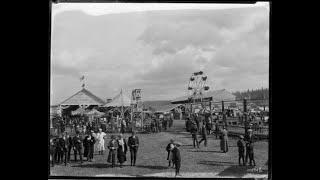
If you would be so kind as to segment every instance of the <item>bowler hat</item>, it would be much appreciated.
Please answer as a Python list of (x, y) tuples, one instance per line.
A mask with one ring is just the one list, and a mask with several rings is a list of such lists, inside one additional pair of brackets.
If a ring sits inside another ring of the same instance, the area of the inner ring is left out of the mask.
[(183, 145), (179, 142), (175, 142), (174, 144), (179, 147), (179, 146)]

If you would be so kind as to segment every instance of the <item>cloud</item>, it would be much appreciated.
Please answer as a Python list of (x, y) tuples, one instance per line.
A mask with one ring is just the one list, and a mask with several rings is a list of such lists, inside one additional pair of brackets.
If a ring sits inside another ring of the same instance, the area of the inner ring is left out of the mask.
[(268, 10), (261, 8), (247, 8), (249, 9), (206, 10), (154, 11), (93, 16), (81, 11), (62, 11), (55, 16), (53, 30), (51, 67), (52, 71), (52, 90), (54, 94), (54, 101), (62, 100), (79, 90), (80, 86), (79, 78), (83, 73), (86, 77), (86, 87), (97, 95), (104, 99), (113, 96), (122, 88), (128, 91), (135, 88), (142, 88), (144, 99), (170, 99), (187, 94), (187, 86), (190, 75), (195, 71), (202, 70), (208, 75), (208, 83), (211, 89), (219, 89), (238, 90), (263, 86), (268, 87), (269, 33)]
[[(268, 67), (269, 53), (268, 48), (269, 44), (268, 35), (269, 30), (268, 17), (268, 10), (261, 8), (251, 8), (249, 9), (242, 9), (211, 11), (203, 12), (195, 11), (169, 12), (164, 14), (165, 18), (159, 13), (152, 13), (151, 18), (153, 20), (144, 32), (138, 39), (142, 41), (153, 48), (153, 55), (158, 56), (157, 60), (163, 57), (173, 57), (178, 58), (181, 52), (188, 51), (181, 61), (175, 59), (174, 67), (182, 67), (175, 69), (175, 79), (182, 80), (182, 77), (188, 78), (188, 73), (182, 73), (176, 71), (184, 71), (190, 73), (197, 70), (204, 70), (214, 81), (219, 83), (216, 87), (222, 87), (227, 85), (231, 89), (238, 89), (240, 85), (233, 87), (234, 81), (239, 81), (239, 78), (246, 80), (250, 79), (250, 82), (243, 82), (243, 87), (248, 86), (244, 84), (252, 84), (249, 86), (254, 86), (263, 82), (263, 86), (268, 86), (267, 81), (261, 79), (268, 79)], [(160, 60), (160, 62), (166, 62), (155, 70), (153, 70), (145, 76), (155, 79), (168, 78), (159, 76), (158, 74), (173, 74), (171, 68), (171, 60)], [(246, 78), (249, 76), (253, 78)], [(189, 64), (192, 68), (188, 67)]]

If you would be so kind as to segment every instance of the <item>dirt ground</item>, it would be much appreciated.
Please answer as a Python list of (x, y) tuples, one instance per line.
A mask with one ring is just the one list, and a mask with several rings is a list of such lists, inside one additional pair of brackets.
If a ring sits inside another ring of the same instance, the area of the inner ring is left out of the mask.
[[(73, 162), (74, 155), (71, 156), (71, 163), (66, 166), (63, 164), (50, 167), (50, 175), (55, 176), (110, 176), (114, 177), (119, 176), (133, 176), (138, 177), (145, 176), (174, 177), (174, 168), (168, 168), (168, 163), (166, 159), (167, 153), (165, 149), (171, 138), (181, 143), (183, 145), (179, 147), (182, 159), (180, 171), (183, 177), (243, 177), (266, 178), (268, 173), (268, 168), (267, 164), (268, 156), (268, 141), (259, 141), (254, 144), (256, 167), (242, 166), (238, 166), (238, 152), (236, 144), (237, 139), (229, 138), (229, 152), (225, 153), (220, 152), (219, 140), (212, 135), (209, 135), (208, 142), (208, 147), (204, 147), (203, 142), (200, 146), (200, 149), (194, 149), (192, 143), (191, 135), (184, 130), (184, 120), (175, 120), (174, 123), (173, 128), (165, 132), (150, 134), (137, 134), (140, 140), (140, 144), (137, 162), (135, 167), (130, 166), (130, 152), (127, 153), (127, 160), (123, 168), (117, 167), (111, 168), (109, 163), (107, 161), (107, 149), (104, 155), (98, 155), (96, 151), (94, 157), (94, 162), (85, 162), (82, 164)], [(126, 140), (131, 134), (124, 134)], [(110, 134), (108, 134), (108, 138), (110, 138)], [(199, 141), (201, 138), (199, 135)]]

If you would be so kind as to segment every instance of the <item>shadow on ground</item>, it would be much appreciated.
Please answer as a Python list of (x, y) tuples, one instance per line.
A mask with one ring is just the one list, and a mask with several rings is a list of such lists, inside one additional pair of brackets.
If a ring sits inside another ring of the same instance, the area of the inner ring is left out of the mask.
[(243, 166), (233, 165), (225, 169), (218, 174), (220, 176), (237, 176), (241, 177), (248, 173), (255, 174), (266, 174), (269, 172), (265, 169), (259, 172), (255, 171), (253, 171), (251, 170), (255, 167), (247, 166)]
[(187, 152), (209, 152), (220, 153), (224, 153), (222, 151), (208, 150), (209, 151), (201, 150), (190, 150)]
[(168, 169), (168, 167), (166, 166), (159, 166), (145, 165), (136, 165), (136, 167), (143, 168), (151, 169), (156, 170), (161, 170)]
[(96, 163), (92, 164), (83, 164), (71, 166), (73, 167), (88, 168), (111, 168), (111, 164), (101, 163)]
[(201, 161), (197, 163), (200, 164), (205, 165), (216, 166), (226, 166), (235, 165), (235, 163), (233, 162), (219, 161)]

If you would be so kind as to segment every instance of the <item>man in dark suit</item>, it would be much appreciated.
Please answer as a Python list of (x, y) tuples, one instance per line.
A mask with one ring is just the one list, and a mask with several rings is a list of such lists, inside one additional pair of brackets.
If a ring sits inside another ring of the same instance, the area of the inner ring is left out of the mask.
[(71, 136), (70, 137), (68, 133), (66, 136), (67, 141), (66, 139), (67, 153), (66, 152), (67, 162), (70, 162), (70, 158), (71, 150), (73, 146), (73, 140)]
[(253, 145), (256, 138), (253, 134), (253, 133), (252, 129), (248, 129), (247, 133), (244, 138), (244, 140), (246, 143), (246, 152), (245, 163), (246, 165), (248, 161), (248, 157), (250, 161), (250, 166), (252, 166), (252, 161), (254, 166), (255, 166), (254, 153)]
[(202, 139), (199, 141), (199, 146), (203, 140), (204, 142), (205, 147), (207, 147), (207, 134), (206, 123), (203, 123), (201, 130)]
[[(61, 156), (62, 159), (64, 156), (64, 161), (65, 165), (67, 165), (68, 155), (68, 149), (69, 143), (68, 139), (69, 137), (67, 132), (66, 131), (61, 139), (60, 137), (59, 143), (60, 141), (60, 145), (62, 148), (62, 152), (63, 152)], [(60, 160), (63, 161), (63, 159)]]
[(245, 143), (243, 139), (245, 138), (241, 135), (240, 134), (240, 138), (237, 143), (239, 156), (238, 160), (239, 164), (240, 167), (241, 165), (241, 158), (242, 160), (242, 164), (245, 165), (244, 155), (245, 153)]
[(134, 130), (132, 133), (132, 137), (131, 135), (128, 139), (128, 145), (130, 149), (131, 165), (131, 166), (135, 166), (136, 162), (136, 158), (139, 145), (139, 140), (137, 136), (134, 134), (136, 134)]
[(65, 151), (65, 141), (62, 135), (63, 134), (60, 134), (58, 139), (57, 140), (57, 144), (56, 148), (57, 152), (57, 163), (60, 164), (58, 163), (63, 163), (63, 159)]
[(187, 117), (186, 122), (185, 126), (186, 124), (186, 131), (189, 132), (190, 132), (191, 128), (191, 121), (189, 117)]
[(92, 162), (94, 151), (94, 149), (95, 139), (93, 135), (94, 131), (90, 131), (92, 132), (88, 133), (88, 136), (85, 137), (83, 141), (84, 151), (84, 157), (87, 157), (87, 161)]
[(191, 123), (191, 128), (190, 129), (193, 140), (193, 144), (194, 148), (197, 146), (198, 149), (199, 147), (199, 143), (197, 137), (197, 133), (198, 131), (197, 130), (196, 123), (194, 122)]
[(178, 145), (171, 144), (170, 146), (172, 154), (172, 160), (175, 165), (175, 176), (181, 176), (179, 172), (180, 171), (181, 161), (180, 151), (177, 147)]
[(76, 162), (77, 160), (77, 154), (79, 153), (81, 163), (83, 163), (82, 158), (82, 141), (83, 141), (79, 131), (78, 132), (77, 130), (76, 135), (73, 139), (73, 140), (74, 156)]

